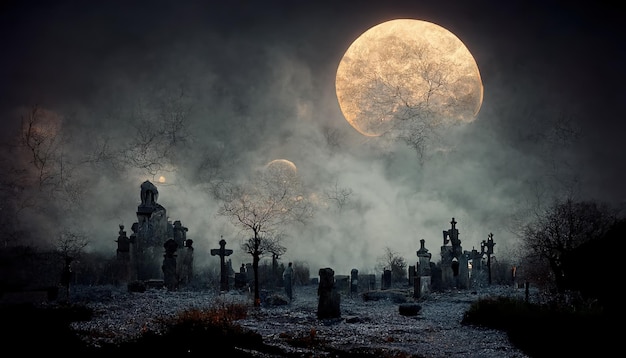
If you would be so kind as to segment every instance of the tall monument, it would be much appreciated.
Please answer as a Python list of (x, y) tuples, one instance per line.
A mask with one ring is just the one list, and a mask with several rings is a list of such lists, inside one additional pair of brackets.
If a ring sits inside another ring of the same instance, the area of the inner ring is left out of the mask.
[(443, 288), (448, 288), (469, 289), (469, 277), (468, 260), (463, 251), (459, 237), (459, 231), (456, 227), (457, 223), (453, 217), (450, 223), (452, 228), (443, 231), (443, 246), (441, 246), (441, 258), (442, 284)]

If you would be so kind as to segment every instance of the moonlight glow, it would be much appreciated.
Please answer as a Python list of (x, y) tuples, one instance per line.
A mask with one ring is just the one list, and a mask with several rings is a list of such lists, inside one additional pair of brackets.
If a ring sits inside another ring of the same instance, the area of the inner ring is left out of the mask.
[(474, 120), (482, 104), (483, 88), (478, 67), (473, 57), (461, 40), (445, 28), (425, 21), (409, 19), (396, 19), (372, 27), (355, 40), (347, 50), (338, 67), (336, 79), (336, 92), (340, 107), (347, 121), (362, 134), (368, 136), (378, 136), (393, 129), (402, 129), (412, 122), (431, 127), (462, 122), (470, 122)]
[(288, 160), (284, 159), (276, 159), (271, 161), (266, 165), (266, 169), (279, 171), (287, 175), (296, 175), (297, 173), (297, 169), (294, 163)]

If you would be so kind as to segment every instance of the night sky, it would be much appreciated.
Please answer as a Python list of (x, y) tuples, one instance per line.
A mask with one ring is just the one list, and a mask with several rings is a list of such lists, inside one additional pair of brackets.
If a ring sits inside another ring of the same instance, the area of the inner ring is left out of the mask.
[[(567, 194), (581, 200), (596, 200), (626, 208), (624, 120), (626, 50), (618, 5), (548, 1), (58, 1), (5, 1), (0, 7), (0, 109), (3, 144), (15, 140), (24, 110), (36, 105), (61, 122), (66, 159), (76, 165), (73, 178), (90, 189), (68, 212), (58, 200), (50, 200), (48, 213), (23, 213), (31, 232), (28, 242), (40, 242), (48, 231), (66, 227), (86, 231), (90, 240), (90, 249), (114, 254), (119, 223), (131, 227), (139, 200), (139, 184), (150, 179), (159, 187), (159, 200), (173, 220), (181, 220), (201, 257), (215, 247), (222, 235), (236, 250), (242, 235), (216, 212), (218, 205), (206, 190), (207, 175), (202, 164), (220, 157), (223, 175), (241, 179), (275, 158), (291, 160), (309, 189), (322, 197), (329, 188), (350, 188), (353, 195), (342, 210), (331, 205), (320, 207), (312, 223), (290, 229), (285, 260), (309, 262), (313, 271), (327, 266), (344, 275), (354, 266), (364, 273), (373, 268), (384, 247), (391, 247), (413, 264), (422, 238), (435, 261), (451, 218), (455, 217), (464, 249), (471, 250), (493, 232), (497, 255), (513, 249), (516, 239), (512, 228), (531, 209)], [(346, 122), (338, 106), (334, 85), (337, 66), (348, 46), (365, 30), (382, 22), (399, 18), (426, 20), (447, 28), (462, 40), (476, 59), (484, 85), (484, 100), (476, 121), (445, 133), (441, 145), (420, 160), (404, 143), (363, 137)], [(171, 163), (155, 177), (139, 169), (107, 163), (79, 164), (106, 141), (112, 149), (122, 149), (136, 141), (136, 118), (154, 119), (173, 98), (185, 109), (187, 127)], [(3, 166), (13, 167), (26, 157), (3, 155)], [(233, 267), (250, 261), (250, 257), (233, 255)], [(331, 147), (325, 134), (336, 133), (338, 141)], [(161, 174), (167, 181), (161, 185), (156, 180)]]

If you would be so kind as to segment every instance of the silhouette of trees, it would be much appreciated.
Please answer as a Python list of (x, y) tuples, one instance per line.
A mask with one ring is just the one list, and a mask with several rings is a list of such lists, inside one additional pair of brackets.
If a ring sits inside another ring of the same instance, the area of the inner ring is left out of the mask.
[(619, 253), (626, 251), (626, 218), (620, 218), (605, 234), (598, 238), (586, 242), (564, 255), (563, 260), (563, 269), (569, 279), (569, 288), (580, 293), (584, 300), (597, 300), (607, 312), (616, 312), (623, 309), (621, 295), (615, 295), (615, 277), (622, 269), (623, 264), (617, 255), (607, 255), (606, 252)]
[(400, 282), (406, 279), (407, 271), (407, 264), (404, 258), (399, 255), (399, 253), (393, 251), (390, 247), (386, 247), (383, 255), (378, 258), (378, 266), (381, 271), (388, 268), (391, 272), (392, 282)]
[[(549, 274), (550, 279), (546, 284), (554, 284), (560, 293), (573, 286), (571, 281), (576, 279), (564, 268), (564, 258), (574, 250), (584, 244), (604, 236), (616, 222), (617, 218), (616, 212), (607, 205), (593, 201), (575, 201), (570, 198), (563, 200), (556, 200), (544, 210), (536, 213), (533, 221), (525, 225), (523, 229), (522, 244), (530, 263), (536, 267), (545, 267), (550, 271), (542, 273)], [(535, 272), (539, 276), (541, 272)]]
[(284, 227), (295, 222), (305, 223), (312, 214), (312, 208), (305, 195), (295, 172), (286, 171), (279, 168), (267, 167), (252, 176), (251, 180), (240, 183), (219, 182), (213, 187), (213, 193), (221, 203), (218, 214), (229, 219), (232, 224), (241, 229), (244, 235), (249, 235), (242, 245), (242, 249), (252, 256), (254, 275), (254, 305), (260, 307), (258, 263), (263, 256), (285, 251), (281, 245)]
[(35, 105), (18, 111), (15, 116), (20, 119), (18, 127), (7, 126), (7, 140), (2, 143), (3, 150), (0, 156), (0, 165), (3, 174), (0, 179), (0, 198), (3, 204), (3, 214), (0, 222), (4, 228), (1, 239), (5, 245), (21, 244), (32, 238), (55, 236), (47, 235), (52, 227), (43, 228), (41, 234), (34, 231), (42, 226), (31, 224), (44, 222), (50, 225), (62, 215), (66, 215), (73, 210), (78, 210), (86, 192), (85, 186), (77, 174), (82, 163), (79, 156), (69, 154), (70, 135), (63, 129), (64, 117), (55, 112)]
[(347, 187), (340, 187), (336, 179), (334, 185), (324, 190), (327, 199), (331, 202), (335, 203), (340, 213), (348, 203), (353, 192), (352, 188)]

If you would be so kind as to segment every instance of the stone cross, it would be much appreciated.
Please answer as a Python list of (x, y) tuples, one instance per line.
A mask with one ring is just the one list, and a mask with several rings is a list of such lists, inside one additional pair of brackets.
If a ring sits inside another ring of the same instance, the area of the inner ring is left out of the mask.
[(487, 259), (488, 281), (490, 285), (492, 280), (491, 275), (491, 256), (494, 252), (493, 248), (495, 244), (493, 241), (493, 235), (494, 234), (490, 233), (486, 242), (483, 240), (481, 243), (481, 251), (482, 253), (487, 255)]
[(229, 286), (228, 281), (228, 275), (227, 268), (225, 264), (225, 257), (231, 255), (233, 252), (233, 250), (225, 249), (226, 242), (223, 238), (219, 241), (220, 249), (211, 249), (211, 255), (213, 256), (220, 255), (220, 291), (227, 291)]

